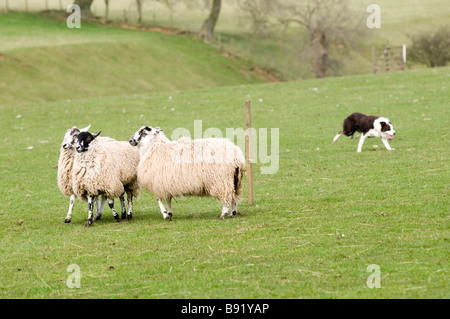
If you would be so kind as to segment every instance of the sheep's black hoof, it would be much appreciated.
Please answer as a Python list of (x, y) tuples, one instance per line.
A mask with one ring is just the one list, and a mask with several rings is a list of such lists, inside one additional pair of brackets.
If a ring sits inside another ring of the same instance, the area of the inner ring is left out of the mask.
[(234, 211), (230, 214), (230, 218), (232, 218), (236, 216), (236, 211)]
[(127, 218), (127, 217), (126, 213), (122, 213), (121, 215), (121, 219), (123, 220)]
[(128, 214), (130, 215), (127, 215), (127, 221), (131, 221), (132, 219), (132, 214)]
[(98, 221), (102, 219), (102, 215), (97, 215), (95, 219), (95, 221)]
[(123, 221), (119, 218), (118, 214), (116, 217), (115, 215), (115, 220), (117, 223), (121, 223)]
[(171, 221), (172, 221), (172, 213), (167, 213), (165, 210), (164, 213), (164, 217), (165, 215), (164, 219)]
[(64, 222), (65, 223), (70, 223), (71, 221), (71, 219), (66, 218)]
[(85, 227), (90, 227), (91, 226), (93, 222), (92, 223), (92, 219), (88, 219), (88, 220), (85, 225)]

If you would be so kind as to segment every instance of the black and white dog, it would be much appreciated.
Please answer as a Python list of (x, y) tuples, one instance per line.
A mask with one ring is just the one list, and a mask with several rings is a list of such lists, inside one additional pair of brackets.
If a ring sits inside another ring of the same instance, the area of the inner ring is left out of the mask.
[(372, 116), (368, 116), (364, 114), (360, 113), (353, 113), (346, 118), (343, 123), (343, 131), (341, 131), (334, 137), (333, 142), (336, 142), (340, 136), (344, 134), (353, 138), (354, 133), (357, 131), (361, 133), (361, 136), (358, 145), (357, 152), (361, 152), (362, 147), (366, 138), (369, 137), (380, 137), (383, 143), (387, 150), (394, 150), (394, 148), (391, 148), (387, 140), (393, 140), (393, 137), (396, 133), (391, 123), (388, 119), (384, 117)]

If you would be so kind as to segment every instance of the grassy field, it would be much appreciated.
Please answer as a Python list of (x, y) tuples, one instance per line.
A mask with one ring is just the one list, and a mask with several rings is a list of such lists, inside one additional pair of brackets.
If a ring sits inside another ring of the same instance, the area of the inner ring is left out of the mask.
[[(449, 194), (449, 138), (450, 71), (449, 67), (379, 75), (369, 75), (297, 82), (231, 86), (216, 88), (146, 93), (84, 98), (25, 104), (22, 96), (12, 94), (0, 108), (0, 185), (2, 192), (0, 203), (0, 298), (448, 298), (449, 242), (448, 198)], [(76, 202), (72, 224), (63, 223), (68, 207), (68, 199), (59, 192), (56, 180), (60, 144), (67, 127), (92, 125), (92, 131), (102, 130), (102, 135), (126, 141), (143, 124), (162, 126), (169, 137), (175, 128), (186, 127), (193, 133), (194, 120), (202, 120), (203, 130), (214, 127), (225, 133), (226, 128), (244, 127), (244, 102), (247, 98), (252, 101), (252, 123), (254, 128), (279, 128), (279, 171), (270, 175), (261, 174), (260, 169), (266, 165), (257, 160), (254, 166), (255, 205), (249, 207), (245, 194), (236, 219), (219, 220), (221, 205), (211, 198), (181, 198), (173, 203), (174, 217), (172, 222), (163, 220), (154, 197), (144, 189), (134, 205), (133, 221), (116, 224), (107, 207), (103, 219), (89, 228), (83, 227), (87, 217), (87, 203)], [(388, 116), (398, 132), (391, 144), (395, 151), (385, 151), (379, 139), (366, 140), (362, 153), (356, 154), (357, 140), (342, 138), (334, 145), (332, 139), (341, 128), (342, 120), (353, 111)], [(65, 283), (70, 274), (66, 268), (72, 264), (79, 265), (82, 277), (80, 289), (69, 289)], [(381, 288), (367, 288), (366, 281), (370, 274), (366, 268), (372, 264), (379, 265), (381, 274)], [(371, 151), (374, 144), (380, 145), (381, 151)]]
[(0, 104), (41, 102), (84, 97), (126, 95), (146, 92), (187, 89), (267, 82), (270, 78), (262, 72), (257, 71), (250, 60), (242, 60), (226, 54), (201, 42), (184, 37), (156, 32), (148, 32), (105, 26), (83, 22), (80, 29), (67, 29), (64, 12), (58, 20), (52, 16), (18, 13), (0, 14), (0, 100)]

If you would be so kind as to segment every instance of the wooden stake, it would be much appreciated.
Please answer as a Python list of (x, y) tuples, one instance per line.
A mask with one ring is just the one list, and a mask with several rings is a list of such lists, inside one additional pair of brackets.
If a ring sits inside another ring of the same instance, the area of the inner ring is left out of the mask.
[(253, 180), (252, 171), (251, 148), (251, 121), (250, 102), (248, 99), (245, 103), (245, 110), (246, 132), (245, 138), (246, 146), (246, 162), (247, 178), (248, 200), (248, 205), (253, 205), (254, 201), (253, 190)]

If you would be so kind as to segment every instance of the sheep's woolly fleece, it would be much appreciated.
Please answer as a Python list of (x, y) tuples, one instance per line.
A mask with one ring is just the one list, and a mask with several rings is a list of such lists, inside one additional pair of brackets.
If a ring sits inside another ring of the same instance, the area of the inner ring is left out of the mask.
[[(245, 168), (245, 160), (241, 150), (227, 139), (215, 139), (211, 138), (195, 140), (187, 138), (182, 138), (177, 141), (170, 141), (161, 133), (155, 141), (141, 147), (141, 159), (138, 169), (138, 181), (141, 186), (149, 190), (157, 197), (165, 200), (183, 195), (208, 196), (214, 197), (223, 204), (228, 204), (232, 201), (238, 201), (242, 193), (242, 173)], [(239, 173), (238, 182), (234, 181), (237, 168)]]
[(137, 182), (137, 168), (140, 158), (139, 151), (136, 147), (132, 147), (128, 142), (117, 141), (106, 143), (102, 143), (96, 139), (91, 143), (88, 151), (81, 153), (77, 153), (74, 160), (72, 173), (73, 183), (73, 189), (76, 196), (84, 201), (87, 201), (87, 196), (97, 196), (101, 194), (105, 194), (107, 198), (112, 199), (119, 197), (123, 194), (125, 190), (130, 190), (133, 197), (138, 197), (140, 193), (140, 187)]
[[(60, 155), (57, 168), (58, 168), (57, 177), (58, 186), (63, 195), (70, 196), (74, 194), (73, 190), (72, 179), (72, 171), (74, 159), (76, 152), (73, 148), (67, 149), (61, 147), (60, 151)], [(103, 143), (108, 142), (115, 141), (114, 139), (107, 137), (98, 137), (98, 141)]]

